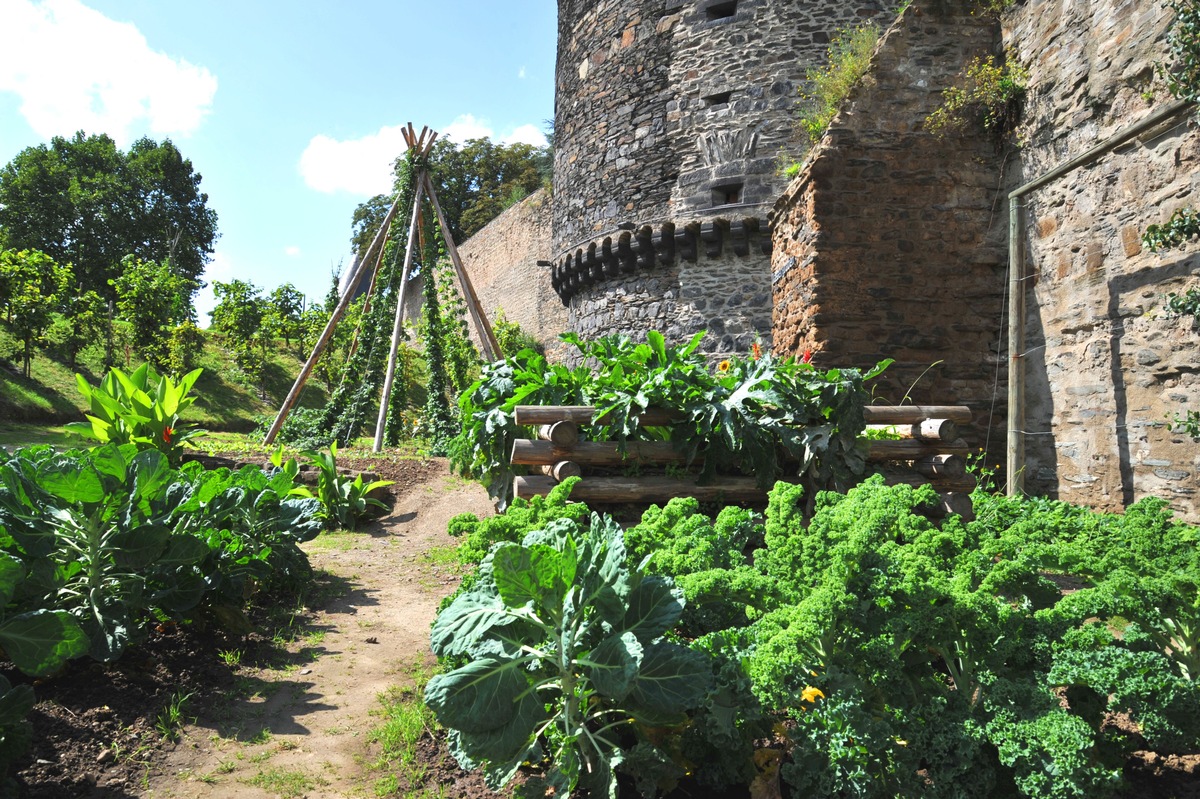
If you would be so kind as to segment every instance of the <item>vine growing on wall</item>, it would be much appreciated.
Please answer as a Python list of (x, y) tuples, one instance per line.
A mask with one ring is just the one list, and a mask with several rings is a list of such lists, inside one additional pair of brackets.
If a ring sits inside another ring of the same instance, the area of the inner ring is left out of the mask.
[[(1171, 95), (1177, 99), (1200, 102), (1200, 0), (1166, 0), (1164, 5), (1175, 13), (1168, 37), (1168, 51), (1171, 57), (1171, 65), (1156, 64), (1156, 71), (1164, 77)], [(1165, 224), (1150, 224), (1142, 236), (1143, 245), (1152, 252), (1180, 248), (1200, 236), (1200, 212), (1193, 208), (1182, 208), (1175, 211)], [(1192, 317), (1193, 331), (1200, 327), (1200, 289), (1192, 288), (1181, 294), (1169, 293), (1166, 298), (1167, 317)], [(1185, 408), (1171, 417), (1170, 428), (1173, 432), (1181, 433), (1200, 443), (1200, 410)]]
[(1200, 0), (1166, 0), (1165, 6), (1174, 12), (1175, 16), (1168, 39), (1168, 50), (1171, 57), (1171, 66), (1157, 65), (1157, 71), (1165, 78), (1169, 92), (1177, 99), (1184, 100), (1200, 101)]

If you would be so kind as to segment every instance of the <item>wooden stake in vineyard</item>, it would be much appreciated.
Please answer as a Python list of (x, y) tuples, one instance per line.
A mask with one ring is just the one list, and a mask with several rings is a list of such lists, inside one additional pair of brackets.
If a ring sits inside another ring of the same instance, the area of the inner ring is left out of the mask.
[[(399, 342), (403, 327), (405, 310), (404, 295), (410, 274), (414, 245), (423, 195), (428, 198), (434, 211), (486, 358), (493, 361), (500, 356), (500, 349), (489, 320), (480, 303), (464, 267), (438, 200), (435, 187), (423, 165), (415, 177), (415, 187), (408, 238), (397, 306), (373, 446), (374, 453), (381, 450), (387, 411), (393, 386)], [(273, 444), (281, 428), (348, 307), (372, 257), (377, 255), (372, 284), (382, 263), (383, 246), (396, 215), (399, 201), (398, 197), (393, 202), (378, 232), (367, 250), (354, 262), (346, 289), (282, 405), (264, 440), (264, 446)], [(420, 160), (427, 158), (439, 134), (423, 126), (419, 136), (411, 122), (401, 131), (408, 149), (415, 152)]]

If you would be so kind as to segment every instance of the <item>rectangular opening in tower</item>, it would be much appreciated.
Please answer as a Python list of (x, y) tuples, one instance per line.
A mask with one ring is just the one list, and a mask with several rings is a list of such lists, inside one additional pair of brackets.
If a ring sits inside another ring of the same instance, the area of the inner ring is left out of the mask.
[(709, 21), (732, 18), (736, 13), (738, 4), (736, 0), (728, 0), (724, 2), (711, 3), (705, 10), (707, 19)]
[(703, 97), (703, 101), (706, 106), (710, 106), (727, 103), (730, 101), (733, 91), (726, 91), (712, 94)]
[(718, 206), (738, 204), (742, 202), (743, 189), (744, 184), (739, 183), (737, 184), (729, 184), (712, 188), (712, 204), (714, 207)]

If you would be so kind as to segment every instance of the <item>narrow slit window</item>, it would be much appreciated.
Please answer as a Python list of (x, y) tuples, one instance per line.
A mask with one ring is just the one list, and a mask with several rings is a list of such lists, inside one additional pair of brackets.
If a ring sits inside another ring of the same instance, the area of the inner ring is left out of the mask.
[(733, 91), (726, 91), (724, 92), (716, 93), (705, 96), (703, 99), (705, 105), (710, 106), (728, 103), (732, 96)]
[(712, 188), (712, 202), (714, 207), (717, 206), (739, 204), (743, 201), (743, 184), (738, 183)]
[(709, 5), (706, 9), (707, 20), (711, 21), (731, 18), (736, 14), (737, 8), (737, 0), (729, 0), (726, 2), (718, 2)]

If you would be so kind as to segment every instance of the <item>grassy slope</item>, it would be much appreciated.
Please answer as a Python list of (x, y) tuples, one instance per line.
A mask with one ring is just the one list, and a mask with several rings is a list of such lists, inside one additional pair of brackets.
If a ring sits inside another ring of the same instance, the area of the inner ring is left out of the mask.
[[(265, 366), (266, 397), (262, 397), (257, 390), (242, 380), (229, 352), (217, 336), (206, 331), (207, 342), (197, 365), (205, 369), (194, 390), (198, 400), (188, 413), (189, 421), (212, 430), (249, 431), (256, 425), (256, 417), (274, 414), (280, 407), (303, 362), (280, 341)], [(47, 424), (82, 421), (86, 405), (75, 384), (74, 371), (96, 384), (103, 375), (98, 347), (82, 354), (75, 371), (48, 353), (39, 350), (32, 361), (30, 380), (20, 376), (19, 358), (0, 361), (0, 378), (0, 422), (33, 422)], [(300, 406), (320, 407), (327, 399), (323, 386), (315, 379), (309, 381), (300, 399)], [(10, 341), (0, 341), (0, 352), (5, 352)]]

